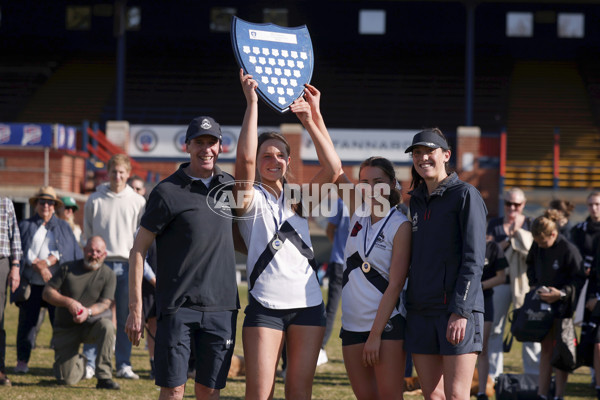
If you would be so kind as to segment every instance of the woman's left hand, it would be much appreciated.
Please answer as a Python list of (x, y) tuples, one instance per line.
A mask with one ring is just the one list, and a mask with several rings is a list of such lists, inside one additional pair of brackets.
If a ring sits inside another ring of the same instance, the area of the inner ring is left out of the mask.
[(298, 117), (301, 122), (309, 122), (312, 118), (312, 114), (310, 105), (302, 98), (297, 98), (290, 106), (290, 110)]
[(457, 345), (464, 340), (466, 329), (467, 319), (455, 313), (452, 313), (449, 318), (447, 329), (446, 336), (447, 341), (453, 345)]
[(316, 89), (313, 85), (305, 84), (304, 97), (308, 104), (310, 105), (313, 112), (318, 113), (320, 112), (320, 99), (321, 95), (320, 91)]
[(381, 342), (381, 336), (373, 337), (375, 335), (370, 335), (365, 343), (363, 350), (363, 366), (368, 367), (372, 367), (379, 363), (379, 354)]

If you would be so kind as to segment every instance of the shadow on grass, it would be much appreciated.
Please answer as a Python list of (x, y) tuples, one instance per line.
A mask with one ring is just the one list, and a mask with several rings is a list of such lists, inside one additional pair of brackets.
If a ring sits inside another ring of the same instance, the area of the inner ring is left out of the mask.
[(589, 382), (588, 383), (582, 382), (567, 382), (567, 386), (565, 391), (568, 396), (577, 397), (583, 397), (587, 398), (594, 397), (596, 394), (595, 389), (591, 386)]
[(349, 380), (347, 379), (347, 375), (344, 373), (326, 372), (322, 372), (314, 376), (314, 385), (339, 386), (350, 386)]
[[(68, 388), (69, 386), (64, 385), (60, 385), (57, 380), (53, 378), (54, 379), (43, 379), (37, 380), (30, 382), (12, 382), (12, 386), (17, 387), (26, 387), (30, 386), (41, 387), (55, 387)], [(75, 386), (73, 386), (73, 388), (78, 388)]]

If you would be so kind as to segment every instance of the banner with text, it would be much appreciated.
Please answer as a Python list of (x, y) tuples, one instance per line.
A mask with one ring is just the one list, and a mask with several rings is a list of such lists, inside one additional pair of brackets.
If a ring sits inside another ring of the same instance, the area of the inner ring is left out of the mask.
[[(361, 162), (367, 158), (375, 155), (385, 157), (394, 163), (403, 164), (412, 162), (410, 155), (403, 152), (411, 144), (412, 138), (419, 130), (371, 130), (349, 129), (330, 129), (329, 131), (336, 150), (343, 162)], [(189, 159), (184, 145), (187, 125), (130, 125), (130, 138), (129, 155), (135, 158), (145, 158), (183, 160)], [(221, 126), (223, 141), (223, 153), (219, 156), (220, 161), (235, 161), (236, 148), (241, 126)], [(309, 162), (318, 161), (314, 145), (308, 133), (303, 131), (301, 155), (303, 160)], [(279, 127), (269, 127), (263, 126), (258, 129), (259, 133), (267, 131), (279, 131)]]

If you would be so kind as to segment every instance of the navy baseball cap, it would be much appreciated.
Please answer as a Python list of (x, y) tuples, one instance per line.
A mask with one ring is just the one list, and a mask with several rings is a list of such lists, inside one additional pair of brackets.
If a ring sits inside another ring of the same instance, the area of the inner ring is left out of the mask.
[(200, 116), (193, 119), (190, 123), (187, 129), (185, 141), (188, 142), (193, 139), (200, 136), (205, 135), (210, 135), (215, 137), (221, 141), (222, 137), (220, 126), (212, 117), (206, 116)]
[(449, 147), (445, 139), (433, 130), (425, 130), (416, 134), (413, 138), (412, 143), (405, 151), (406, 153), (412, 152), (413, 148), (417, 146), (425, 146), (434, 149), (441, 148), (444, 150), (449, 150)]

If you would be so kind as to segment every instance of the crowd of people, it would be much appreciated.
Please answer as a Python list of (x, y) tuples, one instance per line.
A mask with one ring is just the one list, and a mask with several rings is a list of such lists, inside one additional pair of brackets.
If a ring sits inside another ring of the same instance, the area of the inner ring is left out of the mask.
[[(209, 115), (193, 118), (184, 137), (190, 160), (153, 189), (146, 200), (143, 178), (131, 177), (131, 163), (126, 155), (115, 155), (107, 164), (109, 180), (90, 195), (83, 209), (83, 230), (73, 220), (79, 207), (72, 197), (58, 197), (53, 187), (43, 187), (29, 199), (35, 215), (18, 223), (11, 200), (0, 198), (0, 385), (10, 385), (4, 365), (6, 342), (3, 326), (7, 284), (19, 311), (16, 373), (27, 374), (42, 308), (46, 308), (53, 328), (54, 373), (59, 384), (69, 385), (97, 376), (97, 389), (120, 389), (113, 379), (113, 357), (117, 379), (140, 379), (131, 367), (131, 345), (138, 345), (146, 331), (152, 378), (160, 389), (159, 399), (183, 398), (191, 358), (196, 399), (216, 399), (225, 386), (235, 343), (239, 302), (235, 270), (235, 250), (247, 254), (248, 304), (244, 311), (242, 337), (246, 368), (246, 399), (272, 399), (277, 367), (284, 348), (286, 353), (285, 396), (290, 399), (310, 399), (316, 366), (327, 362), (326, 348), (341, 299), (341, 341), (344, 364), (356, 399), (403, 399), (406, 358), (412, 359), (425, 399), (469, 398), (475, 368), (479, 373), (479, 400), (488, 400), (485, 391), (488, 375), (495, 378), (503, 372), (503, 338), (509, 307), (519, 308), (529, 290), (536, 290), (558, 320), (572, 318), (578, 296), (585, 296), (586, 317), (600, 323), (600, 192), (592, 192), (587, 199), (589, 217), (577, 225), (568, 220), (575, 204), (553, 199), (544, 214), (532, 220), (524, 214), (525, 192), (515, 187), (503, 194), (503, 216), (488, 220), (486, 206), (480, 192), (447, 168), (452, 152), (445, 135), (436, 127), (418, 132), (406, 150), (413, 159), (409, 208), (405, 207), (393, 163), (377, 155), (361, 162), (356, 183), (343, 169), (320, 110), (320, 91), (307, 84), (304, 96), (289, 106), (313, 141), (321, 167), (310, 180), (309, 193), (298, 194), (290, 186), (291, 149), (286, 137), (276, 132), (258, 133), (258, 100), (254, 78), (240, 70), (240, 82), (247, 105), (237, 146), (234, 178), (216, 165), (222, 146), (221, 126)], [(553, 343), (561, 328), (556, 323), (539, 343), (523, 343), (523, 372), (537, 379), (539, 400), (548, 400), (551, 377), (555, 372), (554, 400), (564, 397), (568, 372), (551, 367)], [(318, 264), (313, 253), (308, 221), (314, 208), (305, 206), (303, 196), (330, 203), (333, 209), (326, 232), (334, 244), (328, 269), (329, 292), (326, 305), (317, 278)], [(600, 386), (600, 334), (596, 334), (594, 351), (595, 383)], [(221, 197), (241, 200), (216, 209), (214, 198)], [(587, 278), (587, 292), (580, 292)]]

